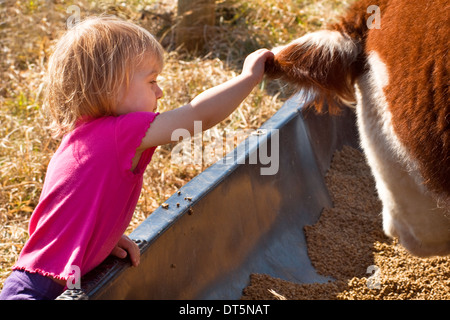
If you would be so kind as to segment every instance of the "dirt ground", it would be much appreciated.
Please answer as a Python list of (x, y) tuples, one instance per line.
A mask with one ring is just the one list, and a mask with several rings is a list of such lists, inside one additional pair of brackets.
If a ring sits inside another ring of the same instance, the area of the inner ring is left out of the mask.
[(325, 208), (317, 224), (310, 226), (306, 226), (304, 230), (308, 245), (308, 253), (312, 262), (318, 273), (336, 280), (326, 283), (297, 284), (263, 274), (251, 274), (249, 286), (244, 289), (241, 299), (246, 300), (261, 299), (312, 300), (323, 299), (332, 300), (336, 299), (345, 300), (434, 299), (442, 300), (450, 299), (450, 257), (417, 258), (411, 255), (393, 239), (386, 237), (382, 231), (381, 204), (377, 196), (373, 179), (362, 152), (349, 147), (345, 147), (335, 153), (326, 178), (327, 185), (333, 198), (334, 208)]

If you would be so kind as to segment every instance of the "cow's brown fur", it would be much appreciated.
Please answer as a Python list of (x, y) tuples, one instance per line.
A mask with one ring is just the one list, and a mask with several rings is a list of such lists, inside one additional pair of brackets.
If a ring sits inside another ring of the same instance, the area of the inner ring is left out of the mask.
[[(338, 24), (330, 26), (329, 30), (339, 31), (354, 42), (359, 51), (357, 56), (350, 59), (345, 55), (327, 55), (322, 53), (320, 48), (312, 46), (306, 47), (296, 44), (289, 45), (278, 53), (273, 61), (267, 65), (268, 77), (279, 78), (316, 92), (316, 108), (321, 112), (326, 101), (330, 114), (338, 113), (340, 106), (336, 101), (354, 99), (354, 82), (366, 70), (366, 59), (369, 52), (375, 51), (386, 65), (389, 76), (389, 83), (384, 89), (395, 132), (401, 142), (418, 165), (426, 187), (449, 202), (450, 196), (450, 123), (448, 38), (450, 34), (450, 3), (446, 0), (425, 0), (421, 1), (399, 0), (363, 0), (355, 3)], [(379, 6), (381, 13), (381, 29), (371, 29), (367, 28), (367, 20), (372, 13), (366, 10), (371, 5)]]
[(417, 160), (426, 186), (431, 190), (439, 194), (445, 194), (450, 198), (450, 116), (449, 89), (449, 74), (450, 66), (448, 58), (448, 50), (450, 31), (450, 2), (446, 0), (418, 1), (392, 0), (384, 11), (380, 30), (374, 29), (369, 32), (365, 51), (376, 51), (387, 66), (390, 79), (389, 83), (384, 90), (389, 106), (395, 131), (399, 139), (408, 150), (411, 156)]

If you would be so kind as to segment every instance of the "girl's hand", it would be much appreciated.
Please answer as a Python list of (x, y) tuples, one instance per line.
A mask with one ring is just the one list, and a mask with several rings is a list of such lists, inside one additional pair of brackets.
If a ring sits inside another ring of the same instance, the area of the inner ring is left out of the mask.
[(138, 266), (140, 261), (140, 252), (139, 248), (136, 243), (131, 240), (128, 236), (124, 235), (123, 234), (121, 238), (118, 242), (115, 248), (112, 250), (111, 254), (119, 258), (123, 259), (127, 257), (128, 254), (130, 258), (133, 266)]
[(264, 75), (265, 67), (265, 62), (269, 59), (274, 59), (274, 54), (270, 51), (266, 49), (260, 49), (247, 56), (244, 62), (243, 68), (241, 74), (251, 76), (255, 81), (254, 85), (255, 85), (262, 81)]

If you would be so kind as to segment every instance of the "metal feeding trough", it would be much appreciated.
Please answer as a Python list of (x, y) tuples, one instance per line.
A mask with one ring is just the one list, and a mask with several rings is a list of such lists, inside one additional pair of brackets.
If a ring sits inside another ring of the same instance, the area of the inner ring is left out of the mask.
[(81, 279), (81, 289), (67, 290), (57, 299), (232, 299), (239, 299), (248, 283), (250, 274), (261, 273), (297, 283), (325, 282), (329, 279), (317, 274), (308, 257), (303, 227), (317, 222), (323, 208), (332, 205), (324, 180), (324, 176), (330, 164), (333, 153), (345, 145), (358, 148), (358, 137), (353, 110), (345, 109), (340, 116), (318, 115), (296, 96), (286, 102), (274, 116), (222, 160), (213, 165), (193, 179), (167, 200), (165, 206), (158, 208), (131, 233), (130, 237), (139, 244), (141, 251), (140, 265), (132, 268), (126, 260), (110, 257), (99, 266)]

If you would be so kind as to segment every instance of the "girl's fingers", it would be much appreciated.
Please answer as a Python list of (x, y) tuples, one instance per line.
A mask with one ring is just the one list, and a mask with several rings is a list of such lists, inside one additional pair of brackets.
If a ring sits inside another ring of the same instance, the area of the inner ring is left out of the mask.
[(111, 254), (119, 258), (126, 258), (128, 254), (130, 258), (133, 265), (134, 266), (138, 266), (140, 261), (140, 252), (139, 248), (135, 242), (134, 242), (125, 235), (124, 234), (117, 244), (116, 247), (112, 250)]
[(117, 246), (112, 250), (111, 255), (113, 255), (119, 258), (126, 258), (127, 254), (127, 251), (126, 251), (118, 246)]

